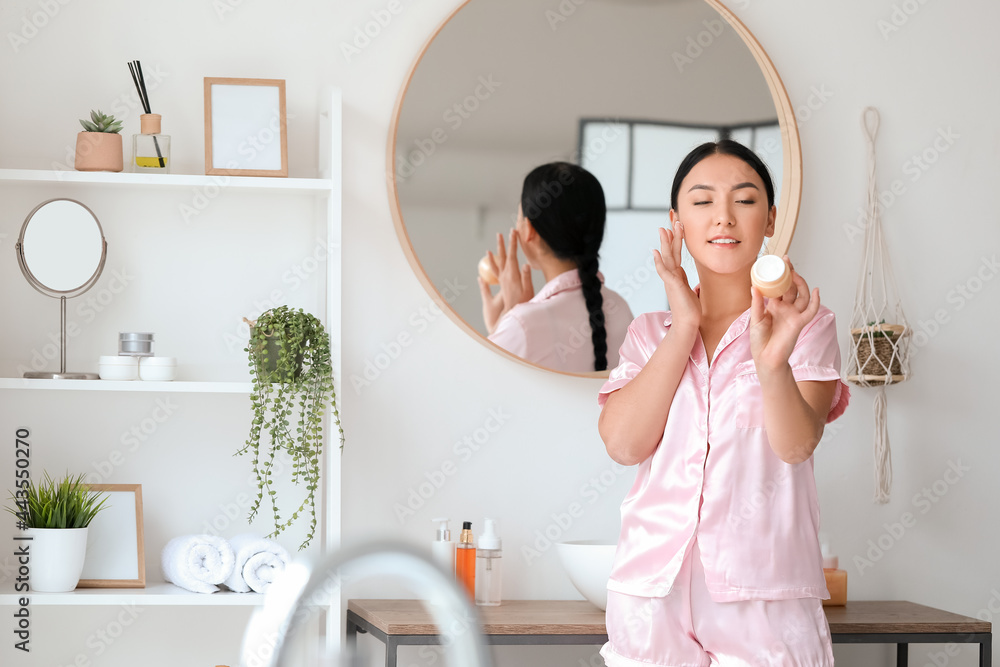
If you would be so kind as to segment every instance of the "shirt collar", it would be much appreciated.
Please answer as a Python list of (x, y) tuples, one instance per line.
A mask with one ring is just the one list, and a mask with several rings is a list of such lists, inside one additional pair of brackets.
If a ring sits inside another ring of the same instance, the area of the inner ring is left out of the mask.
[[(749, 325), (751, 314), (750, 309), (747, 309), (733, 322), (720, 342), (720, 349), (739, 336), (746, 331)], [(670, 311), (667, 311), (663, 324), (668, 328), (672, 322), (672, 315)], [(700, 284), (694, 287), (695, 294), (700, 297)]]
[[(572, 269), (558, 275), (554, 278), (546, 283), (543, 287), (531, 300), (531, 302), (538, 302), (546, 300), (561, 292), (581, 288), (582, 282), (577, 269)], [(598, 272), (598, 277), (602, 285), (604, 281), (602, 273)]]

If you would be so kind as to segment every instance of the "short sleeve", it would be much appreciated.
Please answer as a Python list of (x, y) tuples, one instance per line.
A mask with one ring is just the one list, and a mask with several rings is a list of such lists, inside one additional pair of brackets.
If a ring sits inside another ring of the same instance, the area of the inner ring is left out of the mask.
[(619, 365), (609, 373), (609, 377), (600, 390), (598, 397), (599, 406), (603, 407), (609, 395), (627, 384), (642, 370), (656, 346), (666, 333), (665, 320), (669, 321), (669, 314), (662, 312), (642, 314), (631, 323), (619, 351)]
[(513, 311), (507, 311), (499, 320), (492, 334), (488, 335), (489, 340), (515, 355), (523, 358), (527, 358), (527, 338), (524, 325), (513, 313)]
[(822, 306), (819, 313), (800, 335), (795, 347), (789, 359), (789, 363), (796, 381), (824, 381), (837, 380), (837, 385), (831, 407), (826, 419), (827, 423), (832, 422), (844, 413), (850, 400), (850, 390), (840, 377), (841, 355), (837, 339), (835, 313)]

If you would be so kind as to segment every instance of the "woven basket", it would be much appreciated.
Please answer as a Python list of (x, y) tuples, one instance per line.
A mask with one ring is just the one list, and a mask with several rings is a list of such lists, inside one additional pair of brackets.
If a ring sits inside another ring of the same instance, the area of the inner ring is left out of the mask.
[[(905, 327), (898, 325), (881, 325), (853, 329), (851, 331), (854, 341), (859, 367), (857, 374), (862, 377), (868, 376), (887, 377), (886, 368), (889, 376), (899, 376), (903, 375), (902, 366), (902, 360), (898, 351), (894, 357), (894, 344), (905, 334)], [(892, 379), (889, 384), (899, 380)], [(874, 353), (871, 349), (874, 344)]]

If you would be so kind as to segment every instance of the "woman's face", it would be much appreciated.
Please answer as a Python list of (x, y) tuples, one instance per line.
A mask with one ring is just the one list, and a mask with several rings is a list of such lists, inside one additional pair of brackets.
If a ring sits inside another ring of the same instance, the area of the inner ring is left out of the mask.
[(757, 258), (765, 237), (773, 236), (776, 207), (768, 206), (767, 195), (763, 181), (750, 165), (735, 156), (720, 154), (713, 154), (699, 162), (682, 181), (677, 197), (677, 209), (670, 212), (672, 221), (680, 220), (684, 228), (684, 240), (699, 270), (725, 274), (747, 271)]

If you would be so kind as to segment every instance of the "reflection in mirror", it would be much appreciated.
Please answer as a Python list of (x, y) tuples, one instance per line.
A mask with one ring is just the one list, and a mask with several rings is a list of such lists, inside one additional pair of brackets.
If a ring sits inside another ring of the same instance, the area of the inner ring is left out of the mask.
[[(413, 256), (439, 295), (469, 327), (487, 335), (476, 277), (477, 261), (514, 227), (524, 175), (540, 164), (561, 160), (583, 165), (603, 183), (609, 209), (600, 266), (606, 286), (622, 295), (634, 314), (667, 307), (663, 289), (652, 265), (650, 250), (658, 245), (656, 229), (668, 219), (665, 207), (673, 174), (682, 156), (699, 143), (726, 135), (757, 148), (780, 185), (785, 154), (772, 91), (753, 54), (731, 25), (707, 3), (700, 0), (636, 2), (593, 0), (568, 13), (533, 0), (470, 0), (443, 27), (420, 58), (400, 104), (394, 146), (394, 177), (400, 217)], [(536, 294), (546, 282), (538, 271), (533, 277)]]
[(66, 372), (66, 300), (84, 293), (96, 283), (102, 273), (106, 258), (107, 245), (99, 221), (89, 208), (77, 201), (66, 199), (54, 199), (41, 204), (28, 215), (22, 226), (16, 247), (19, 266), (26, 279), (37, 291), (60, 300), (61, 338), (60, 372), (26, 372), (25, 378), (66, 379), (98, 379), (98, 374)]

